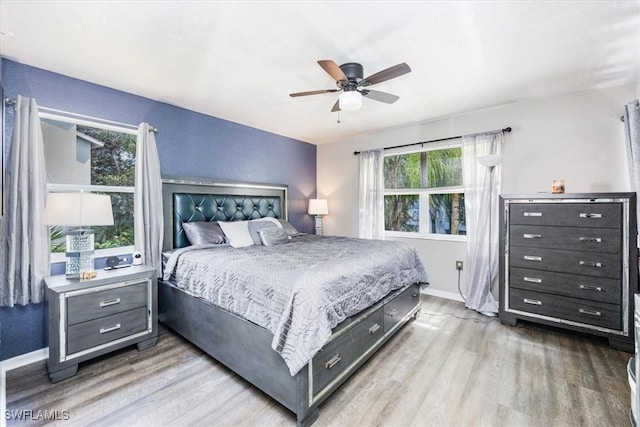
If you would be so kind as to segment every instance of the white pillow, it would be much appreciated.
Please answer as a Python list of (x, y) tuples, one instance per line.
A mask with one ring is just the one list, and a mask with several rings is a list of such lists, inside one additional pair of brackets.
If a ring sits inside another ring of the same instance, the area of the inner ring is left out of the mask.
[(235, 248), (240, 248), (254, 245), (254, 241), (249, 231), (248, 225), (248, 221), (232, 221), (228, 222), (222, 221), (218, 221), (218, 222), (230, 245)]

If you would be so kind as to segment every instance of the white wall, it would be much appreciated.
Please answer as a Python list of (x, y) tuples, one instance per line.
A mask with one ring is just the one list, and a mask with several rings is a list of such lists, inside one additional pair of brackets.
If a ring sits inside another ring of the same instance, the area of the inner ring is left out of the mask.
[[(549, 192), (553, 179), (565, 179), (566, 192), (593, 192), (630, 191), (627, 167), (623, 124), (620, 120), (625, 104), (637, 98), (636, 87), (630, 86), (590, 91), (563, 97), (504, 106), (395, 129), (391, 129), (362, 136), (349, 140), (318, 146), (317, 152), (318, 172), (318, 196), (329, 199), (329, 215), (324, 218), (324, 233), (330, 235), (358, 236), (358, 161), (352, 152), (499, 129), (509, 126), (514, 130), (506, 135), (502, 167), (503, 179), (502, 194)], [(464, 243), (437, 240), (401, 239), (416, 247), (427, 269), (431, 283), (430, 289), (454, 298), (458, 293), (455, 260), (466, 260)], [(466, 282), (462, 276), (462, 288), (466, 290)]]

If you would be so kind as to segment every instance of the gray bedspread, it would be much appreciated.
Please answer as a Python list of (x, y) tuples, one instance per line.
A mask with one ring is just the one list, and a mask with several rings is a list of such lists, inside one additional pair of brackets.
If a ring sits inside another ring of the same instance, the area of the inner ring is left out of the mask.
[(243, 317), (271, 331), (274, 335), (272, 346), (284, 359), (292, 375), (298, 372), (323, 346), (331, 336), (333, 328), (348, 317), (361, 311), (374, 304), (390, 292), (413, 283), (428, 283), (427, 274), (415, 250), (402, 242), (307, 235), (297, 235), (288, 243), (275, 246), (253, 246), (235, 249), (227, 245), (193, 246), (176, 250), (171, 254), (165, 265), (164, 278), (187, 292)]

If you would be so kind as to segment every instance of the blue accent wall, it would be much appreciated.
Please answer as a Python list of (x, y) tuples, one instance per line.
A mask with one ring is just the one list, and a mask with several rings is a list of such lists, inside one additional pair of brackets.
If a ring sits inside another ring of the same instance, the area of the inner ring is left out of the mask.
[[(311, 144), (173, 106), (167, 104), (29, 66), (3, 58), (0, 67), (5, 96), (15, 98), (19, 95), (35, 98), (39, 106), (135, 125), (145, 121), (160, 130), (156, 135), (162, 175), (209, 178), (228, 181), (242, 181), (289, 185), (289, 220), (299, 231), (313, 232), (313, 219), (306, 214), (308, 199), (316, 197), (316, 146)], [(33, 304), (28, 306), (0, 307), (0, 361), (47, 346), (46, 317), (44, 304)], [(5, 160), (13, 127), (13, 109), (7, 107), (5, 129)], [(213, 94), (210, 103), (217, 102)], [(59, 267), (53, 270), (59, 274)]]

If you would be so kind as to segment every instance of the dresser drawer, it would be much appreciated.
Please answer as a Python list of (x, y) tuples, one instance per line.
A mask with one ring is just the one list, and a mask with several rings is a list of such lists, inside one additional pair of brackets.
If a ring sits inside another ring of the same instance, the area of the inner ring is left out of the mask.
[(621, 330), (622, 323), (620, 306), (611, 304), (601, 303), (595, 303), (591, 301), (513, 288), (509, 292), (509, 307), (513, 309), (586, 324), (617, 330)]
[(147, 309), (143, 307), (93, 320), (69, 326), (67, 332), (67, 354), (71, 354), (119, 339), (143, 331), (147, 328)]
[(366, 318), (339, 337), (325, 346), (313, 359), (313, 369), (312, 373), (313, 381), (313, 393), (317, 394), (350, 367), (365, 351), (369, 347), (382, 338), (384, 334), (383, 321), (383, 310), (382, 307)]
[(147, 281), (128, 286), (124, 286), (86, 294), (74, 296), (67, 299), (67, 324), (71, 325), (90, 320), (130, 310), (134, 308), (143, 307), (147, 305)]
[(600, 278), (539, 270), (516, 268), (509, 268), (509, 287), (539, 292), (554, 293), (559, 295), (615, 304), (621, 304), (621, 280), (605, 278)]
[(509, 241), (511, 245), (583, 251), (613, 253), (621, 253), (621, 244), (622, 240), (621, 229), (605, 228), (568, 227), (548, 226), (518, 225), (511, 225), (509, 233)]
[(509, 256), (509, 266), (540, 270), (547, 270), (558, 272), (598, 277), (605, 277), (617, 279), (621, 278), (622, 263), (620, 254), (611, 254), (560, 250), (519, 246), (511, 246)]
[(399, 295), (384, 305), (384, 331), (385, 333), (389, 331), (401, 321), (420, 301), (420, 296), (419, 285), (412, 285), (406, 289)]
[(622, 228), (622, 205), (618, 203), (511, 203), (509, 210), (509, 218), (510, 224), (541, 225), (606, 228)]

